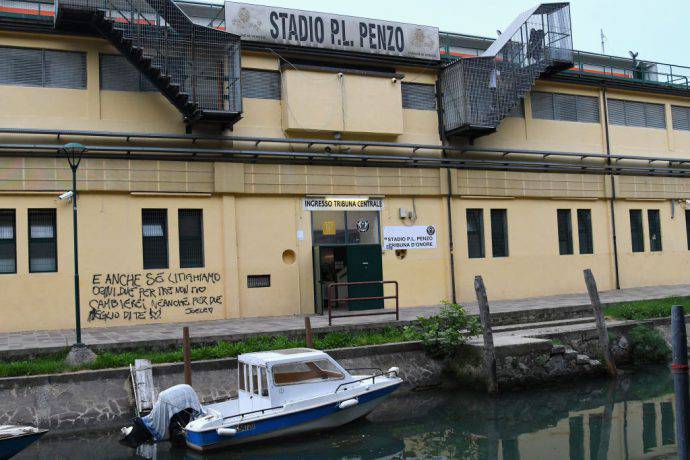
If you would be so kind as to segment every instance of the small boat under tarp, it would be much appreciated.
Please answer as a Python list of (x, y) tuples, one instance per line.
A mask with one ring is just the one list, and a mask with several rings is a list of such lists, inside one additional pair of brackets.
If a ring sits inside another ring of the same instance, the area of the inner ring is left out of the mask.
[(5, 460), (10, 458), (25, 449), (44, 435), (48, 430), (28, 426), (6, 425), (0, 425), (0, 460)]
[(316, 350), (300, 348), (244, 354), (238, 357), (237, 397), (198, 408), (198, 399), (189, 386), (179, 385), (161, 393), (150, 415), (135, 420), (133, 427), (124, 428), (125, 439), (134, 444), (145, 438), (160, 440), (168, 433), (172, 440), (182, 432), (186, 446), (199, 451), (207, 451), (234, 445), (335, 428), (366, 416), (400, 386), (403, 380), (398, 377), (398, 368), (392, 368), (385, 372), (378, 369), (366, 369), (367, 375), (356, 375), (345, 369), (326, 353)]

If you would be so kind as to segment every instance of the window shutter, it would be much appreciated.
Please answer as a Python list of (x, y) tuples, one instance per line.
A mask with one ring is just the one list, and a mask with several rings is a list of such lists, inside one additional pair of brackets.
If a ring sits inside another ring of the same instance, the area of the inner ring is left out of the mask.
[(507, 115), (509, 117), (513, 117), (524, 118), (525, 114), (524, 109), (524, 99), (520, 99), (518, 103), (516, 105)]
[(625, 119), (625, 123), (627, 126), (646, 127), (644, 104), (640, 102), (630, 101), (624, 101)]
[(145, 78), (141, 74), (133, 65), (129, 63), (125, 57), (120, 55), (116, 55), (100, 54), (100, 86), (101, 90), (117, 91), (146, 92), (154, 92), (158, 90)]
[(550, 120), (554, 120), (554, 111), (553, 96), (551, 93), (537, 92), (533, 92), (531, 96), (532, 108), (532, 114), (533, 118)]
[(599, 104), (599, 100), (597, 97), (583, 96), (577, 96), (576, 102), (577, 106), (577, 121), (581, 122), (596, 123), (600, 123)]
[(690, 130), (690, 107), (672, 106), (672, 114), (673, 130)]
[(555, 113), (554, 119), (565, 121), (577, 121), (577, 102), (576, 96), (567, 94), (553, 94), (554, 99)]
[(665, 106), (661, 104), (657, 104), (645, 103), (645, 123), (646, 127), (655, 128), (660, 128), (664, 129), (666, 127), (665, 116)]
[(402, 93), (402, 104), (404, 109), (429, 110), (436, 111), (436, 104), (435, 85), (411, 83), (402, 83), (401, 87)]
[(45, 50), (45, 77), (44, 86), (49, 87), (80, 89), (86, 89), (86, 54), (79, 52), (56, 51), (52, 50)]
[(34, 86), (43, 86), (43, 61), (42, 50), (38, 49), (5, 47), (0, 47), (0, 84), (7, 85)]
[(281, 76), (280, 72), (273, 71), (257, 70), (243, 69), (241, 73), (241, 82), (242, 98), (272, 99), (281, 100)]
[(609, 124), (624, 125), (626, 124), (625, 115), (625, 106), (624, 101), (620, 100), (612, 99), (607, 99)]

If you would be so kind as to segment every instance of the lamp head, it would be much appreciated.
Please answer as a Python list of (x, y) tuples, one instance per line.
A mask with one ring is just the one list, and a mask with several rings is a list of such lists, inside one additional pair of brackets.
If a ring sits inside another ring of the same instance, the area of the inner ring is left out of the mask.
[(67, 157), (69, 163), (71, 167), (77, 167), (80, 161), (83, 154), (86, 150), (85, 146), (79, 143), (66, 143), (61, 150)]

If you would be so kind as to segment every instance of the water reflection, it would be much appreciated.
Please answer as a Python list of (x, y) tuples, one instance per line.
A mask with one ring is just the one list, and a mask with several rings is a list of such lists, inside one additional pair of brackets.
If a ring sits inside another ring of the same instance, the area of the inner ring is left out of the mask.
[(332, 432), (313, 435), (304, 440), (281, 441), (248, 448), (238, 448), (204, 456), (190, 451), (173, 449), (163, 444), (136, 452), (118, 445), (116, 433), (95, 433), (79, 436), (46, 438), (18, 458), (86, 458), (125, 459), (140, 458), (190, 460), (237, 458), (248, 459), (407, 459), (419, 458), (454, 459), (542, 459), (561, 458), (573, 460), (673, 458), (675, 451), (674, 413), (671, 376), (666, 368), (650, 368), (645, 371), (624, 377), (615, 382), (600, 380), (531, 392), (514, 393), (491, 398), (481, 394), (458, 391), (435, 391), (413, 392), (395, 397), (364, 420)]

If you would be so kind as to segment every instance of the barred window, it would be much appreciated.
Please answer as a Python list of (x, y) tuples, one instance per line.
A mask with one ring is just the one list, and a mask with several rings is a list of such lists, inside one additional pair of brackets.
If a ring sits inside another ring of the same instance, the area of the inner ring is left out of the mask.
[(485, 258), (483, 215), (483, 209), (466, 209), (467, 225), (467, 232), (468, 250), (469, 258)]
[(690, 131), (690, 107), (672, 106), (672, 114), (673, 130), (683, 130)]
[(242, 69), (241, 74), (241, 85), (242, 97), (246, 98), (267, 99), (281, 100), (281, 72), (264, 70)]
[(403, 83), (401, 84), (402, 98), (402, 105), (404, 109), (428, 110), (435, 111), (436, 109), (436, 89), (435, 85), (414, 83)]
[(163, 269), (168, 268), (168, 242), (167, 219), (167, 209), (142, 209), (142, 229), (143, 251), (143, 263), (144, 269)]
[(644, 252), (644, 238), (642, 218), (642, 210), (629, 210), (630, 220), (631, 233), (632, 245), (632, 252)]
[(0, 273), (16, 273), (16, 211), (13, 209), (4, 209), (0, 211)]
[(661, 235), (660, 214), (660, 210), (654, 210), (650, 209), (648, 212), (649, 238), (650, 240), (650, 251), (655, 252), (662, 251), (662, 239)]
[(204, 267), (203, 225), (203, 210), (199, 209), (178, 209), (180, 265), (181, 268), (193, 268)]
[(690, 210), (686, 210), (685, 212), (686, 228), (686, 236), (687, 240), (688, 250), (690, 250)]
[(29, 272), (33, 273), (48, 272), (57, 272), (57, 250), (56, 227), (56, 209), (28, 209), (29, 238)]
[(533, 118), (551, 120), (591, 123), (599, 123), (600, 119), (599, 106), (599, 101), (598, 97), (576, 95), (557, 93), (540, 92), (534, 91), (531, 96)]
[(80, 52), (11, 47), (5, 46), (0, 46), (0, 85), (28, 86), (79, 89), (85, 89), (87, 80), (86, 61), (86, 53)]
[(657, 104), (615, 99), (609, 99), (607, 102), (609, 119), (611, 124), (618, 125), (666, 129), (665, 112), (665, 108), (663, 104)]
[(591, 215), (591, 209), (577, 209), (578, 229), (579, 250), (580, 254), (593, 254), (593, 239)]
[(506, 209), (490, 209), (491, 224), (492, 244), (492, 253), (493, 257), (506, 257), (509, 255), (508, 246), (507, 211)]
[(572, 230), (571, 209), (558, 209), (557, 212), (558, 236), (559, 244), (559, 253), (562, 255), (569, 255), (573, 254), (573, 243)]
[(124, 56), (120, 55), (99, 54), (100, 81), (100, 90), (119, 91), (144, 92), (156, 92), (157, 90)]

